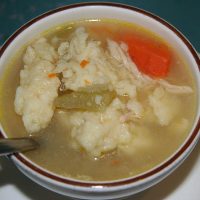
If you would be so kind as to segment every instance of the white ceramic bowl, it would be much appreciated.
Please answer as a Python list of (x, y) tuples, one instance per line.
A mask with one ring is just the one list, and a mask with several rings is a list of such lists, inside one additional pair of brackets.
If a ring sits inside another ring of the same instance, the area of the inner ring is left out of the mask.
[[(177, 49), (185, 60), (186, 64), (188, 64), (195, 79), (198, 90), (200, 92), (200, 77), (199, 75), (200, 61), (195, 51), (191, 45), (180, 32), (179, 32), (165, 21), (150, 13), (142, 10), (124, 5), (109, 3), (83, 3), (59, 8), (46, 13), (30, 21), (15, 32), (6, 42), (0, 51), (0, 76), (2, 74), (10, 57), (18, 51), (19, 47), (23, 45), (43, 31), (59, 24), (82, 19), (87, 19), (112, 18), (126, 21), (138, 24), (160, 35), (172, 46)], [(200, 129), (200, 105), (198, 105), (196, 114), (193, 126), (187, 138), (180, 148), (170, 157), (158, 166), (144, 173), (137, 176), (115, 181), (105, 182), (90, 182), (71, 179), (59, 176), (42, 168), (29, 160), (21, 154), (17, 154), (10, 157), (10, 158), (22, 172), (34, 181), (43, 186), (58, 193), (81, 199), (112, 199), (119, 198), (134, 194), (144, 190), (159, 182), (166, 177), (180, 165), (192, 151), (200, 136), (199, 127)], [(2, 127), (1, 130), (1, 134), (3, 137), (7, 137)], [(199, 92), (198, 94), (198, 102), (200, 101)]]

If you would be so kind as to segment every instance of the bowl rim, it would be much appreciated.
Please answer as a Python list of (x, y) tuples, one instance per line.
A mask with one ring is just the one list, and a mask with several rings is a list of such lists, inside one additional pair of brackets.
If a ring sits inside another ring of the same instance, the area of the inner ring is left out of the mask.
[[(188, 150), (189, 146), (193, 143), (195, 139), (198, 135), (198, 132), (200, 128), (200, 116), (198, 121), (190, 137), (186, 140), (184, 145), (171, 157), (162, 162), (161, 164), (141, 174), (129, 178), (110, 181), (98, 181), (84, 182), (80, 180), (73, 179), (65, 177), (51, 173), (44, 169), (39, 168), (35, 165), (32, 164), (28, 158), (26, 158), (18, 153), (8, 157), (13, 158), (20, 162), (38, 174), (60, 183), (74, 186), (85, 187), (89, 188), (90, 187), (110, 187), (126, 185), (135, 183), (144, 179), (149, 178), (165, 169), (169, 166), (176, 160), (181, 157), (186, 150)], [(190, 42), (173, 26), (161, 18), (156, 15), (142, 9), (128, 5), (120, 3), (104, 2), (82, 2), (84, 3), (79, 3), (67, 5), (48, 11), (34, 18), (26, 23), (14, 32), (7, 40), (3, 45), (0, 50), (0, 58), (12, 42), (19, 34), (25, 30), (30, 26), (35, 23), (53, 14), (66, 10), (83, 7), (96, 6), (115, 7), (125, 9), (139, 13), (151, 18), (160, 23), (169, 29), (176, 34), (187, 47), (194, 58), (200, 72), (200, 60), (198, 56)], [(0, 138), (4, 138), (4, 136), (0, 130)]]

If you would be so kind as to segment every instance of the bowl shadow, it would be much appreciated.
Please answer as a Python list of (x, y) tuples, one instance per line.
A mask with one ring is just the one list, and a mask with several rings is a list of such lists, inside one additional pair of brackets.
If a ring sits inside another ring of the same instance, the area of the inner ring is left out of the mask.
[[(19, 191), (26, 196), (31, 200), (41, 200), (45, 199), (52, 200), (71, 200), (72, 198), (67, 197), (57, 194), (42, 187), (32, 181), (20, 172), (14, 165), (10, 160), (3, 156), (0, 160), (0, 187), (8, 185), (12, 185)], [(200, 142), (199, 142), (187, 160), (174, 172), (168, 177), (158, 184), (149, 189), (145, 191), (130, 197), (126, 198), (126, 200), (146, 200), (153, 199), (155, 200), (166, 199), (168, 195), (169, 195), (179, 188), (179, 187), (184, 181), (189, 176), (198, 160), (200, 153)]]

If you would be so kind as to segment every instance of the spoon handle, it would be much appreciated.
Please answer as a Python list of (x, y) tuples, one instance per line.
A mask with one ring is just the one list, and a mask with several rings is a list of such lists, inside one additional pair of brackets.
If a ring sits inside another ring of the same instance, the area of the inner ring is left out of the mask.
[(39, 145), (34, 139), (30, 137), (25, 137), (27, 138), (16, 138), (0, 139), (0, 156), (3, 156), (11, 154), (18, 152), (26, 151), (31, 150), (32, 150), (38, 147)]

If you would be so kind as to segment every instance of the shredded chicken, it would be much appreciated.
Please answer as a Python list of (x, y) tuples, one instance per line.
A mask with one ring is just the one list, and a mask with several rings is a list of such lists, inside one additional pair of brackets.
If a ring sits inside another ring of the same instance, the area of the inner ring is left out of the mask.
[(168, 93), (181, 94), (189, 94), (193, 92), (192, 88), (188, 86), (180, 86), (171, 84), (168, 82), (164, 80), (159, 80), (158, 83), (166, 89), (166, 91), (170, 92)]
[(119, 44), (116, 42), (111, 40), (107, 40), (109, 52), (112, 57), (113, 57), (119, 62), (123, 63), (123, 64), (134, 77), (139, 80), (144, 84), (151, 84), (153, 85), (158, 84), (164, 87), (169, 93), (178, 94), (189, 94), (193, 92), (192, 88), (188, 86), (179, 86), (171, 84), (168, 81), (160, 79), (159, 80), (155, 80), (148, 76), (141, 73), (137, 68), (136, 64), (133, 62), (128, 53), (128, 46), (124, 43)]
[(133, 74), (136, 79), (141, 80), (146, 83), (150, 81), (152, 82), (153, 80), (149, 77), (145, 75), (144, 75), (138, 70), (136, 65), (131, 59), (128, 53), (128, 47), (125, 43), (121, 43), (120, 45), (116, 42), (112, 40), (107, 40), (108, 45), (108, 49), (111, 56), (115, 58), (118, 62), (122, 63), (128, 70), (129, 72)]

